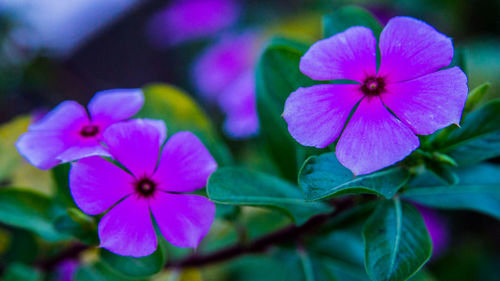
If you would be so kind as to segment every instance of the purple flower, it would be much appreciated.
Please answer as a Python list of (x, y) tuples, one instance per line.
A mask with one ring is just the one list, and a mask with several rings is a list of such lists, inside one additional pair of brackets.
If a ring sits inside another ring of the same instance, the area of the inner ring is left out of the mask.
[(93, 97), (88, 106), (88, 114), (84, 107), (75, 101), (67, 101), (63, 102), (37, 122), (29, 126), (28, 131), (20, 136), (16, 144), (19, 153), (24, 157), (34, 166), (41, 169), (49, 169), (59, 164), (76, 160), (93, 155), (110, 156), (104, 147), (100, 143), (104, 130), (112, 124), (130, 118), (142, 108), (144, 101), (143, 93), (138, 89), (116, 89), (99, 92)]
[(239, 17), (240, 7), (232, 0), (177, 0), (163, 10), (157, 13), (152, 19), (149, 25), (149, 32), (156, 43), (160, 45), (174, 45), (186, 41), (208, 36), (216, 33), (234, 24)]
[(65, 260), (58, 265), (57, 270), (57, 281), (73, 281), (77, 270), (80, 263), (76, 260), (67, 259), (69, 260)]
[[(339, 138), (336, 148), (336, 154), (339, 161), (356, 175), (369, 173), (393, 164), (401, 160), (419, 146), (419, 140), (416, 134), (426, 135), (451, 124), (459, 122), (468, 91), (466, 74), (458, 67), (440, 70), (449, 65), (453, 56), (453, 47), (450, 39), (422, 21), (407, 17), (397, 17), (390, 20), (381, 33), (379, 45), (381, 57), (380, 66), (377, 71), (376, 54), (376, 40), (370, 29), (363, 27), (352, 27), (343, 32), (313, 44), (302, 58), (300, 64), (301, 71), (313, 79), (318, 80), (349, 79), (357, 84), (326, 84), (298, 89), (290, 95), (285, 104), (284, 115), (290, 134), (302, 145), (324, 148)], [(346, 126), (345, 124), (351, 112), (355, 108), (354, 112)]]
[(163, 235), (172, 245), (179, 247), (196, 247), (209, 230), (215, 215), (215, 205), (205, 197), (179, 193), (192, 192), (205, 186), (209, 176), (217, 167), (216, 162), (198, 138), (189, 132), (179, 132), (174, 135), (161, 147), (166, 138), (166, 129), (163, 121), (135, 119), (111, 125), (103, 134), (103, 141), (108, 146), (111, 156), (125, 168), (125, 170), (100, 157), (96, 156), (82, 159), (72, 165), (70, 173), (70, 190), (77, 206), (89, 215), (97, 215), (110, 209), (99, 222), (98, 229), (101, 246), (117, 254), (138, 257), (149, 255), (157, 249), (157, 240), (151, 217), (151, 213)]
[(249, 137), (257, 133), (259, 128), (255, 96), (255, 89), (254, 66), (258, 52), (259, 42), (257, 34), (250, 32), (237, 35), (226, 35), (218, 42), (205, 51), (200, 57), (196, 63), (193, 72), (193, 79), (203, 97), (210, 102), (216, 102), (226, 115), (224, 127), (226, 134), (231, 137), (236, 139)]

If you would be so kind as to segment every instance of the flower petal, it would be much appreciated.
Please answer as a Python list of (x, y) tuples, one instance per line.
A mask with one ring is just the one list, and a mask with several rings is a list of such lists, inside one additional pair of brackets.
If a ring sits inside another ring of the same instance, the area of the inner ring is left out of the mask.
[(119, 255), (138, 257), (146, 256), (151, 254), (157, 249), (157, 240), (151, 218), (148, 201), (137, 197), (136, 195), (130, 195), (110, 210), (101, 220), (98, 226), (98, 232), (101, 244), (100, 246), (110, 251)]
[(73, 161), (92, 156), (96, 156), (111, 157), (108, 151), (96, 140), (92, 141), (86, 141), (77, 143), (67, 149), (55, 157), (62, 162), (60, 163), (64, 163)]
[(54, 167), (61, 163), (61, 160), (56, 157), (77, 142), (76, 138), (67, 135), (63, 132), (59, 131), (36, 131), (30, 131), (25, 133), (20, 136), (16, 143), (16, 147), (19, 153), (32, 165), (40, 169), (46, 170)]
[(380, 36), (381, 63), (379, 71), (379, 76), (385, 77), (390, 82), (398, 82), (413, 79), (431, 73), (449, 65), (453, 57), (453, 47), (451, 39), (439, 32), (431, 26), (424, 22), (410, 17), (395, 17), (389, 21), (383, 30)]
[(311, 46), (301, 59), (300, 64), (300, 70), (312, 79), (317, 80), (347, 79), (362, 82), (367, 76), (376, 75), (376, 40), (372, 32), (369, 28), (358, 26), (350, 28), (343, 32), (317, 42)]
[(383, 102), (395, 115), (411, 128), (417, 134), (426, 135), (454, 123), (458, 124), (461, 118), (462, 112), (468, 93), (467, 78), (464, 72), (458, 67), (454, 67), (420, 77), (416, 79), (400, 83), (391, 84), (386, 87), (388, 91), (381, 96)]
[(258, 132), (259, 124), (256, 105), (255, 86), (255, 79), (253, 69), (243, 74), (225, 90), (221, 94), (218, 99), (219, 105), (226, 115), (226, 119), (224, 122), (224, 128), (227, 135), (236, 139), (249, 137), (254, 135)]
[(150, 203), (151, 210), (161, 232), (170, 243), (177, 247), (197, 247), (201, 240), (209, 231), (215, 216), (215, 204), (203, 196), (179, 194), (179, 195), (162, 192), (158, 192)]
[(78, 103), (74, 101), (64, 101), (47, 114), (39, 121), (29, 126), (29, 131), (67, 131), (78, 132), (82, 126), (89, 123), (88, 115), (84, 107)]
[(288, 129), (291, 135), (302, 145), (323, 148), (327, 146), (337, 139), (340, 134), (351, 111), (357, 102), (363, 97), (359, 90), (360, 85), (349, 85), (325, 84), (304, 88), (299, 88), (289, 96), (285, 104), (283, 116), (288, 124)]
[(99, 124), (103, 127), (105, 127), (119, 121), (125, 120), (134, 116), (142, 107), (144, 103), (144, 95), (140, 89), (115, 89), (111, 90), (107, 90), (96, 93), (89, 103), (88, 108), (92, 121)]
[(121, 122), (111, 125), (103, 134), (103, 142), (108, 146), (110, 154), (115, 159), (133, 173), (136, 178), (140, 178), (146, 176), (151, 176), (156, 168), (160, 151), (161, 133), (156, 127), (141, 119), (135, 119), (127, 121)]
[(145, 123), (152, 126), (156, 128), (160, 135), (160, 147), (164, 143), (167, 137), (167, 128), (164, 121), (163, 120), (153, 119), (142, 118), (141, 120)]
[(336, 147), (336, 154), (339, 161), (356, 175), (365, 174), (378, 170), (393, 164), (403, 159), (419, 146), (419, 140), (412, 130), (391, 114), (384, 106), (378, 97), (363, 99), (347, 125)]
[(209, 152), (198, 138), (190, 132), (180, 132), (175, 134), (168, 140), (163, 149), (158, 167), (153, 177), (154, 181), (159, 183), (161, 189), (174, 192), (190, 192), (202, 188), (206, 185), (208, 178), (217, 168), (217, 164)]
[(134, 178), (124, 170), (104, 159), (97, 156), (82, 159), (72, 165), (69, 176), (70, 190), (76, 204), (83, 212), (92, 215), (97, 215), (107, 210), (124, 197), (134, 192), (133, 184)]

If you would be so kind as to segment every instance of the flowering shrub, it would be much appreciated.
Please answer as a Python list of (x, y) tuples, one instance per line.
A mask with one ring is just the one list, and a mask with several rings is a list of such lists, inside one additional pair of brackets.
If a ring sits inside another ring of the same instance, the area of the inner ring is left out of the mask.
[[(56, 189), (45, 194), (17, 186), (0, 188), (0, 222), (19, 235), (10, 238), (43, 245), (34, 259), (3, 261), (0, 266), (9, 280), (118, 280), (434, 280), (426, 264), (448, 252), (452, 231), (440, 209), (476, 211), (500, 220), (500, 166), (491, 160), (500, 156), (500, 100), (482, 101), (489, 86), (485, 83), (469, 91), (467, 73), (450, 38), (429, 24), (410, 17), (394, 17), (383, 27), (367, 10), (347, 6), (323, 17), (325, 38), (309, 44), (283, 38), (270, 39), (260, 51), (257, 33), (225, 34), (197, 58), (190, 74), (200, 98), (210, 116), (182, 89), (163, 84), (151, 84), (139, 89), (116, 89), (97, 93), (86, 108), (73, 101), (65, 101), (24, 129), (14, 145), (25, 160), (39, 169), (50, 170)], [(200, 31), (204, 17), (187, 26), (183, 12), (202, 13), (207, 1), (178, 1), (155, 20), (168, 19), (171, 45), (229, 26), (224, 20), (205, 31)], [(232, 1), (209, 1), (228, 8), (228, 21), (233, 22), (238, 9)], [(177, 25), (188, 28), (184, 34)]]

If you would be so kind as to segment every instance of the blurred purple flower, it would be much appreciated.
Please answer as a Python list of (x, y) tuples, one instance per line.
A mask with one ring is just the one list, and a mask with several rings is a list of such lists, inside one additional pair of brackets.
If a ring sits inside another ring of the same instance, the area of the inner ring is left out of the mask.
[(110, 153), (127, 171), (100, 157), (96, 156), (82, 159), (72, 165), (70, 173), (70, 190), (77, 206), (89, 215), (97, 215), (110, 209), (101, 220), (98, 226), (98, 232), (102, 247), (120, 255), (139, 257), (153, 253), (157, 247), (157, 240), (151, 217), (151, 213), (163, 235), (172, 245), (179, 247), (196, 247), (209, 230), (215, 215), (215, 205), (205, 197), (181, 193), (192, 192), (205, 186), (209, 176), (217, 167), (216, 162), (198, 138), (190, 132), (179, 132), (172, 136), (161, 149), (166, 137), (166, 129), (163, 121), (153, 120), (135, 119), (111, 125), (103, 134), (103, 141), (109, 148)]
[(154, 42), (160, 45), (174, 45), (182, 42), (212, 35), (232, 25), (237, 21), (240, 11), (239, 5), (233, 0), (177, 0), (155, 15), (153, 17), (149, 24), (149, 32)]
[[(358, 84), (326, 84), (298, 89), (290, 95), (286, 102), (283, 116), (288, 124), (289, 133), (302, 145), (324, 148), (340, 137), (336, 149), (336, 154), (339, 161), (356, 175), (369, 173), (393, 164), (404, 158), (420, 145), (416, 134), (426, 135), (451, 124), (459, 122), (468, 92), (467, 77), (459, 67), (440, 70), (450, 64), (453, 56), (453, 46), (450, 39), (422, 21), (407, 17), (395, 17), (389, 21), (380, 35), (379, 46), (381, 54), (381, 62), (378, 71), (376, 63), (376, 40), (371, 30), (365, 27), (352, 27), (343, 32), (313, 44), (302, 58), (300, 64), (300, 70), (312, 79), (321, 80), (348, 79)], [(359, 104), (347, 125), (343, 127), (356, 104)]]
[(254, 66), (258, 53), (259, 48), (259, 39), (258, 35), (252, 32), (248, 32), (238, 35), (227, 35), (221, 38), (221, 40), (206, 50), (197, 61), (193, 70), (193, 79), (197, 87), (203, 98), (209, 102), (216, 102), (226, 115), (224, 127), (226, 134), (231, 137), (236, 139), (249, 137), (257, 133), (259, 128), (256, 106), (255, 95), (255, 89)]
[(57, 276), (56, 280), (59, 281), (71, 281), (75, 280), (74, 277), (75, 273), (78, 268), (79, 264), (78, 261), (74, 260), (65, 260), (59, 264), (57, 270)]
[(28, 131), (20, 136), (16, 144), (19, 153), (34, 166), (41, 169), (49, 169), (59, 164), (76, 160), (93, 155), (108, 156), (110, 155), (100, 143), (103, 131), (112, 124), (132, 117), (140, 110), (144, 102), (144, 97), (142, 91), (138, 89), (116, 89), (98, 92), (88, 104), (88, 114), (84, 107), (75, 101), (67, 101), (63, 102), (37, 122), (29, 126)]
[(432, 241), (433, 247), (433, 258), (437, 257), (445, 251), (448, 245), (449, 233), (445, 222), (443, 218), (435, 211), (431, 209), (418, 205), (416, 205), (417, 209), (419, 210), (423, 217), (426, 226), (430, 235)]

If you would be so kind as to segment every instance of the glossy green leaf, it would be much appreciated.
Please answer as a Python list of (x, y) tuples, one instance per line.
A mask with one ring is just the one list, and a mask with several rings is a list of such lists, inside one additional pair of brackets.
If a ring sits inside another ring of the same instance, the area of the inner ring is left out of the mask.
[(402, 202), (397, 198), (381, 203), (372, 215), (367, 221), (363, 232), (363, 236), (365, 243), (365, 264), (367, 272), (371, 279), (377, 281), (382, 280), (386, 281), (391, 280), (397, 281), (402, 280), (406, 280), (415, 274), (427, 261), (430, 258), (432, 250), (432, 243), (424, 222), (422, 217), (415, 207), (408, 203)]
[(500, 100), (495, 100), (472, 112), (464, 118), (460, 128), (455, 128), (451, 130), (444, 130), (442, 134), (438, 136), (434, 147), (439, 150), (448, 154), (460, 165), (476, 163), (487, 159), (495, 157), (500, 155), (500, 113)]
[(383, 28), (380, 22), (368, 11), (360, 7), (354, 6), (347, 6), (337, 10), (330, 14), (326, 15), (323, 19), (323, 28), (324, 38), (327, 38), (336, 34), (344, 31), (348, 28), (354, 26), (364, 26), (370, 28), (373, 32), (376, 37), (379, 36)]
[(466, 167), (456, 170), (459, 179), (459, 183), (453, 186), (449, 186), (425, 174), (410, 183), (410, 188), (403, 192), (402, 196), (408, 199), (430, 207), (446, 209), (461, 209), (479, 211), (500, 219), (500, 166), (492, 164), (483, 164), (472, 167)]
[(55, 229), (52, 221), (54, 217), (61, 213), (62, 209), (53, 203), (50, 198), (40, 193), (32, 191), (13, 188), (4, 188), (0, 190), (0, 222), (32, 231), (49, 241), (55, 241), (68, 238), (68, 236), (60, 233)]
[(84, 214), (79, 210), (75, 208), (68, 208), (65, 213), (62, 214), (55, 218), (54, 223), (55, 229), (62, 233), (66, 234), (71, 235), (77, 238), (82, 242), (91, 245), (99, 243), (99, 239), (97, 235), (97, 225), (94, 218)]
[(4, 281), (42, 281), (43, 279), (41, 274), (39, 271), (22, 264), (16, 264), (18, 263), (10, 265), (6, 268), (6, 269), (2, 279)]
[(159, 119), (165, 121), (170, 136), (180, 131), (190, 131), (197, 135), (208, 148), (220, 166), (231, 163), (232, 159), (227, 146), (222, 142), (210, 120), (206, 114), (198, 104), (186, 93), (176, 87), (164, 84), (153, 84), (143, 88), (145, 99), (145, 103), (137, 117)]
[(357, 176), (355, 177), (351, 171), (340, 164), (333, 152), (331, 153), (325, 153), (319, 156), (313, 156), (306, 160), (299, 174), (299, 186), (303, 189), (306, 200), (318, 200), (340, 195), (362, 193), (370, 193), (380, 195), (391, 199), (401, 187), (407, 182), (409, 175), (406, 169), (399, 167), (392, 167), (366, 175)]
[(467, 100), (463, 110), (464, 114), (464, 115), (469, 112), (471, 111), (479, 104), (486, 94), (491, 85), (490, 83), (483, 83), (475, 88), (469, 92)]
[(150, 276), (157, 273), (162, 269), (166, 262), (166, 255), (164, 246), (162, 243), (158, 243), (158, 247), (156, 251), (152, 254), (148, 256), (139, 258), (130, 257), (117, 255), (105, 250), (102, 251), (101, 256), (102, 261), (107, 265), (114, 271), (118, 273), (122, 274), (126, 276), (137, 277), (145, 277)]
[(332, 210), (330, 206), (319, 202), (306, 202), (303, 198), (301, 191), (298, 187), (290, 183), (269, 175), (240, 168), (227, 167), (220, 169), (213, 173), (208, 182), (207, 189), (208, 195), (211, 200), (220, 203), (239, 205), (259, 206), (263, 207), (276, 208), (291, 216), (297, 224), (301, 224), (311, 217), (315, 215), (328, 212)]
[(280, 172), (287, 180), (295, 181), (299, 169), (302, 162), (315, 150), (301, 146), (291, 137), (288, 131), (286, 122), (282, 117), (285, 102), (289, 95), (300, 87), (305, 87), (314, 85), (313, 81), (300, 72), (299, 67), (300, 59), (309, 46), (300, 43), (284, 39), (273, 39), (263, 52), (257, 67), (256, 79), (257, 87), (257, 105), (259, 118), (261, 127), (260, 132), (265, 147), (268, 154), (276, 165)]

